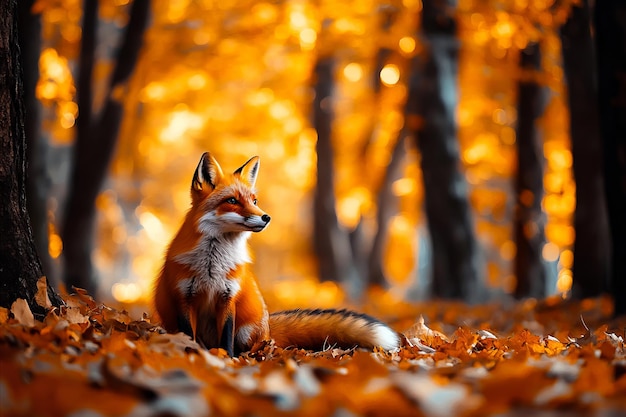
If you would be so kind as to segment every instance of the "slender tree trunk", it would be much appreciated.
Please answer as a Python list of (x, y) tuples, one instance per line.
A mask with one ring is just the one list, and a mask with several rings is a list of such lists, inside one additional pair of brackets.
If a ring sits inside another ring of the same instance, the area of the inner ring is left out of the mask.
[(317, 154), (317, 180), (314, 196), (314, 247), (318, 258), (320, 280), (325, 281), (331, 281), (340, 282), (352, 279), (355, 271), (352, 265), (351, 247), (348, 235), (340, 226), (337, 218), (334, 181), (333, 154), (331, 135), (331, 129), (333, 117), (332, 105), (333, 61), (329, 58), (321, 58), (315, 68), (315, 76), (314, 125), (318, 135), (316, 148)]
[(386, 287), (388, 283), (383, 266), (385, 242), (386, 243), (390, 221), (396, 208), (394, 203), (395, 199), (392, 192), (392, 184), (399, 176), (400, 167), (404, 157), (405, 131), (401, 130), (398, 135), (397, 141), (393, 148), (390, 160), (377, 195), (377, 211), (376, 215), (377, 227), (372, 244), (371, 250), (369, 254), (368, 269), (368, 284), (380, 287)]
[(422, 55), (415, 58), (409, 85), (409, 91), (406, 111), (408, 128), (415, 138), (421, 154), (425, 193), (425, 208), (433, 251), (433, 279), (432, 290), (434, 297), (475, 300), (482, 296), (482, 285), (479, 279), (478, 245), (474, 234), (467, 194), (467, 185), (460, 169), (459, 150), (455, 120), (454, 116), (458, 100), (457, 83), (459, 42), (456, 36), (456, 23), (454, 17), (456, 2), (452, 0), (445, 1), (425, 0), (423, 4), (422, 21), (423, 36), (427, 51)]
[(602, 0), (595, 3), (595, 25), (598, 74), (600, 127), (604, 149), (604, 160), (605, 188), (612, 247), (610, 289), (615, 301), (615, 315), (626, 315), (626, 140), (626, 3), (620, 0)]
[[(364, 255), (356, 259), (357, 265), (367, 266), (360, 271), (369, 286), (375, 286), (383, 288), (388, 286), (388, 281), (384, 269), (384, 250), (387, 239), (390, 220), (397, 210), (397, 200), (392, 193), (392, 182), (399, 177), (401, 164), (404, 158), (405, 141), (406, 131), (401, 129), (391, 151), (391, 157), (377, 192), (376, 230), (373, 238), (368, 246), (368, 250), (361, 251)], [(375, 97), (375, 113), (379, 113), (380, 97), (382, 86), (380, 74), (394, 51), (386, 47), (380, 47), (377, 52), (375, 62), (375, 69), (372, 79), (372, 87)], [(398, 15), (398, 9), (389, 6), (381, 15), (381, 30), (385, 33), (389, 33)], [(369, 148), (375, 137), (376, 127), (378, 122), (376, 118), (371, 118), (368, 139), (363, 146), (363, 156), (365, 157)]]
[(84, 5), (83, 36), (83, 44), (81, 48), (81, 71), (79, 79), (79, 117), (77, 121), (77, 134), (73, 157), (73, 165), (62, 233), (64, 243), (65, 281), (68, 286), (82, 287), (94, 295), (98, 285), (94, 276), (91, 258), (96, 216), (95, 200), (103, 185), (114, 150), (123, 113), (123, 105), (112, 96), (116, 88), (126, 83), (135, 66), (138, 57), (149, 15), (149, 0), (135, 0), (131, 7), (130, 17), (109, 85), (107, 100), (101, 113), (95, 118), (91, 111), (92, 105), (91, 88), (93, 61), (93, 52), (95, 48), (95, 29), (97, 21), (97, 2), (93, 0), (85, 0)]
[[(21, 78), (20, 49), (18, 45), (17, 2), (13, 0), (0, 0), (0, 10), (4, 10), (0, 17), (0, 200), (4, 203), (0, 204), (0, 306), (9, 307), (15, 299), (22, 298), (27, 300), (33, 312), (40, 318), (46, 312), (33, 300), (37, 290), (37, 282), (43, 273), (33, 238), (26, 203), (26, 171), (24, 89)], [(59, 306), (62, 302), (52, 287), (48, 285), (48, 293), (53, 305)]]
[(46, 157), (48, 146), (41, 136), (40, 105), (35, 92), (39, 76), (39, 59), (41, 52), (41, 25), (40, 16), (32, 13), (31, 10), (34, 0), (19, 1), (19, 33), (24, 76), (24, 94), (26, 126), (27, 179), (26, 187), (27, 193), (27, 202), (34, 239), (44, 273), (52, 284), (56, 284), (57, 282), (48, 248), (49, 244), (49, 228), (48, 209), (47, 205), (50, 186), (50, 179), (46, 169)]
[(543, 188), (543, 147), (536, 121), (544, 112), (545, 92), (535, 76), (541, 68), (541, 56), (539, 43), (533, 43), (520, 53), (520, 67), (523, 77), (518, 86), (518, 113), (516, 134), (517, 142), (517, 174), (515, 183), (516, 195), (516, 203), (514, 219), (514, 234), (517, 250), (514, 266), (517, 282), (514, 293), (517, 298), (528, 297), (543, 298), (546, 293), (546, 268), (542, 256), (542, 249), (545, 242), (545, 217), (542, 210)]
[(101, 182), (92, 180), (93, 176), (98, 174), (92, 172), (91, 160), (87, 159), (85, 155), (89, 152), (89, 148), (95, 145), (95, 140), (90, 138), (92, 113), (92, 70), (94, 65), (98, 16), (98, 0), (84, 0), (78, 80), (77, 85), (77, 100), (79, 112), (76, 122), (77, 133), (72, 156), (73, 169), (70, 174), (70, 181), (61, 232), (63, 243), (64, 275), (64, 282), (69, 288), (73, 286), (82, 288), (95, 295), (97, 287), (97, 283), (93, 273), (91, 254), (93, 247), (92, 238), (95, 226), (95, 197), (100, 190)]
[(575, 234), (572, 295), (576, 298), (595, 297), (608, 290), (610, 255), (609, 241), (602, 159), (602, 142), (600, 137), (597, 92), (595, 78), (596, 63), (590, 27), (591, 19), (587, 0), (583, 0), (581, 4), (572, 6), (571, 15), (561, 30), (563, 61), (564, 70), (567, 82), (573, 162), (573, 172), (576, 185), (576, 210), (574, 214), (574, 222)]

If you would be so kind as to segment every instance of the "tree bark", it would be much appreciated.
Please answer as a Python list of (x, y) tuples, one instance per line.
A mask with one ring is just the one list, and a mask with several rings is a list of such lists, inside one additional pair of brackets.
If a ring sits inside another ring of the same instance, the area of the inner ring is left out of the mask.
[[(21, 78), (20, 49), (18, 45), (17, 2), (13, 0), (0, 0), (0, 10), (4, 10), (0, 18), (0, 199), (3, 203), (0, 208), (0, 306), (9, 307), (16, 298), (26, 299), (36, 317), (41, 318), (46, 311), (35, 302), (34, 297), (37, 291), (37, 282), (43, 273), (33, 238), (26, 203), (26, 171), (24, 90)], [(47, 286), (49, 297), (55, 307), (61, 305), (62, 301), (51, 286)]]
[(83, 36), (81, 50), (81, 64), (79, 82), (79, 116), (77, 120), (77, 138), (74, 146), (73, 161), (68, 197), (62, 229), (62, 235), (64, 243), (65, 281), (67, 285), (83, 288), (92, 294), (96, 293), (97, 283), (93, 270), (91, 257), (96, 217), (95, 201), (104, 183), (108, 167), (113, 154), (123, 113), (122, 103), (113, 97), (113, 91), (127, 82), (137, 61), (149, 15), (149, 0), (135, 0), (132, 5), (129, 20), (108, 89), (108, 97), (101, 114), (96, 118), (92, 113), (91, 84), (92, 80), (93, 54), (95, 47), (95, 29), (97, 21), (97, 2), (92, 0), (84, 0)]
[(333, 60), (329, 58), (320, 58), (315, 68), (315, 97), (313, 105), (313, 113), (314, 124), (318, 137), (316, 146), (317, 156), (317, 181), (314, 194), (314, 248), (318, 259), (320, 280), (327, 281), (343, 282), (353, 279), (355, 272), (352, 262), (351, 248), (348, 234), (340, 227), (336, 212), (332, 140), (331, 136), (333, 115), (332, 106)]
[(543, 188), (543, 148), (536, 121), (544, 112), (545, 91), (533, 74), (537, 74), (541, 67), (541, 56), (539, 43), (533, 43), (520, 53), (520, 68), (523, 76), (518, 85), (518, 113), (516, 134), (517, 146), (517, 173), (515, 182), (516, 198), (514, 221), (514, 234), (517, 250), (514, 266), (515, 275), (517, 279), (514, 295), (518, 298), (528, 297), (543, 298), (546, 294), (546, 267), (542, 257), (542, 249), (545, 242), (545, 216), (542, 210)]
[(454, 16), (456, 1), (425, 0), (423, 4), (422, 19), (423, 38), (427, 51), (422, 55), (415, 58), (409, 85), (409, 91), (406, 109), (408, 128), (416, 140), (421, 154), (425, 193), (425, 208), (433, 251), (433, 271), (432, 292), (435, 297), (454, 299), (476, 300), (482, 296), (482, 285), (479, 279), (478, 245), (474, 234), (467, 194), (467, 185), (460, 169), (459, 148), (456, 133), (455, 112), (458, 98), (457, 85), (459, 41), (456, 37), (456, 22)]
[(572, 296), (576, 298), (595, 297), (608, 290), (610, 254), (606, 204), (603, 182), (602, 145), (600, 134), (596, 83), (594, 47), (590, 29), (591, 19), (587, 0), (583, 0), (580, 5), (573, 5), (569, 19), (561, 29), (563, 66), (567, 84), (573, 163), (573, 172), (576, 185), (576, 210), (574, 214), (574, 223), (575, 233)]
[(598, 76), (600, 127), (604, 153), (604, 176), (611, 241), (612, 260), (611, 267), (610, 289), (615, 301), (615, 315), (626, 315), (626, 146), (626, 3), (620, 0), (604, 0), (595, 3), (595, 24)]
[(27, 168), (27, 180), (26, 184), (27, 204), (35, 243), (44, 273), (51, 284), (57, 285), (57, 280), (54, 272), (52, 260), (49, 253), (49, 233), (48, 200), (51, 181), (46, 169), (46, 157), (48, 146), (41, 136), (40, 104), (36, 97), (36, 87), (39, 77), (39, 59), (41, 52), (41, 25), (40, 16), (32, 13), (31, 10), (34, 0), (19, 1), (19, 32), (24, 83), (25, 121)]

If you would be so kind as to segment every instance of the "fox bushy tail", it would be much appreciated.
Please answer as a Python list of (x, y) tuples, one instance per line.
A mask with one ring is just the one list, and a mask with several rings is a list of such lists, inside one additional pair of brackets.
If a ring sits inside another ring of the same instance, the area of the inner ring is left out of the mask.
[(330, 347), (338, 347), (349, 349), (357, 346), (369, 349), (379, 346), (386, 350), (391, 350), (399, 347), (401, 340), (399, 334), (380, 321), (368, 315), (344, 309), (296, 309), (272, 313), (269, 318), (270, 335), (280, 347), (296, 347), (318, 351)]

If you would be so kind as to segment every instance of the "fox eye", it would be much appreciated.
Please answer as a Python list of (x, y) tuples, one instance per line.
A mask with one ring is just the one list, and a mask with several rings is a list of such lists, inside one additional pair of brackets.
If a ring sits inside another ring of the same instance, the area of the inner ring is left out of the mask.
[(257, 205), (257, 199), (255, 199), (257, 198), (253, 199), (253, 204), (256, 205)]
[(232, 197), (229, 198), (225, 201), (230, 204), (236, 205), (238, 202), (236, 198)]

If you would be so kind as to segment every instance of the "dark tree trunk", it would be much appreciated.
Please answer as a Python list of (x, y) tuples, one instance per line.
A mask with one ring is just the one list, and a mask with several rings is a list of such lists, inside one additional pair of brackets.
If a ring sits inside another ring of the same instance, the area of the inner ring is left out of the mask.
[(520, 53), (520, 66), (522, 77), (518, 86), (518, 113), (516, 134), (517, 146), (517, 174), (515, 183), (516, 201), (514, 220), (514, 234), (517, 250), (514, 266), (517, 281), (514, 293), (517, 298), (528, 297), (543, 298), (546, 293), (546, 268), (542, 256), (542, 249), (545, 242), (545, 217), (542, 210), (543, 188), (543, 147), (536, 121), (544, 112), (545, 92), (535, 76), (541, 68), (541, 56), (539, 43), (533, 43)]
[(604, 151), (605, 190), (612, 247), (610, 289), (615, 301), (615, 315), (626, 314), (626, 140), (626, 3), (620, 0), (603, 0), (595, 3), (595, 25), (598, 74), (600, 127)]
[(404, 148), (405, 142), (405, 131), (401, 130), (398, 135), (397, 141), (393, 148), (390, 160), (377, 195), (377, 211), (376, 215), (377, 225), (376, 233), (373, 240), (368, 262), (368, 284), (380, 287), (386, 287), (388, 283), (383, 267), (384, 251), (389, 225), (396, 208), (393, 203), (395, 199), (392, 192), (392, 183), (399, 177), (399, 173), (402, 161), (405, 154)]
[(39, 15), (30, 13), (34, 0), (19, 1), (19, 32), (24, 83), (25, 122), (27, 165), (27, 180), (26, 184), (27, 204), (35, 243), (44, 273), (51, 284), (57, 284), (48, 248), (49, 242), (49, 224), (47, 204), (50, 186), (50, 179), (46, 169), (47, 144), (41, 137), (40, 105), (35, 92), (39, 76), (39, 59), (41, 51), (41, 23)]
[(317, 154), (317, 181), (314, 194), (314, 248), (318, 259), (320, 280), (340, 282), (350, 280), (354, 274), (352, 263), (351, 247), (347, 233), (340, 227), (336, 213), (333, 160), (331, 129), (333, 117), (332, 105), (333, 61), (329, 58), (320, 58), (315, 68), (315, 97), (313, 105), (313, 121), (318, 137), (316, 148)]
[[(26, 205), (26, 180), (25, 121), (23, 96), (24, 92), (21, 78), (20, 51), (18, 44), (17, 5), (16, 0), (0, 0), (0, 10), (4, 10), (0, 17), (0, 200), (4, 203), (0, 204), (0, 306), (9, 307), (18, 298), (26, 299), (34, 313), (40, 318), (46, 312), (33, 300), (37, 290), (37, 282), (43, 273), (33, 238)], [(59, 306), (62, 302), (52, 287), (48, 285), (48, 293), (53, 305)]]
[[(392, 195), (392, 182), (400, 176), (400, 169), (404, 155), (406, 131), (401, 130), (391, 151), (391, 157), (377, 192), (376, 231), (367, 250), (362, 251), (363, 256), (356, 258), (357, 265), (365, 265), (360, 274), (365, 278), (368, 286), (374, 286), (384, 288), (389, 285), (384, 269), (384, 251), (388, 233), (389, 222), (396, 211), (397, 199)], [(380, 73), (394, 52), (391, 48), (381, 47), (377, 52), (375, 62), (375, 69), (372, 79), (372, 88), (375, 95), (375, 113), (379, 113), (380, 99), (382, 84), (380, 77)], [(384, 33), (389, 33), (398, 15), (399, 10), (393, 7), (389, 7), (381, 12), (381, 28)], [(377, 119), (375, 116), (371, 121), (368, 138), (363, 149), (363, 156), (365, 157), (368, 149), (375, 138)]]
[(84, 0), (83, 36), (81, 50), (81, 64), (78, 89), (80, 113), (77, 122), (77, 138), (74, 146), (73, 165), (62, 233), (64, 243), (65, 281), (68, 286), (80, 287), (95, 295), (97, 285), (93, 272), (91, 256), (95, 226), (96, 214), (95, 200), (103, 185), (114, 150), (123, 112), (122, 104), (112, 96), (116, 88), (126, 83), (135, 66), (138, 57), (149, 15), (149, 0), (135, 0), (131, 7), (130, 17), (109, 85), (107, 100), (101, 113), (96, 117), (91, 113), (92, 104), (91, 87), (97, 16), (97, 2), (92, 0)]
[[(95, 211), (94, 202), (102, 184), (94, 178), (102, 175), (97, 172), (98, 168), (86, 156), (90, 147), (95, 146), (95, 139), (91, 138), (92, 102), (92, 70), (94, 65), (99, 2), (95, 0), (84, 0), (78, 77), (77, 84), (77, 101), (79, 112), (76, 122), (76, 138), (72, 158), (73, 164), (61, 231), (61, 236), (63, 241), (64, 281), (69, 288), (73, 286), (83, 288), (95, 296), (97, 283), (92, 271), (91, 254), (94, 245), (92, 239), (95, 226)], [(115, 138), (106, 138), (111, 142)], [(100, 155), (95, 159), (101, 159)]]
[(561, 30), (563, 65), (567, 83), (573, 163), (573, 172), (576, 185), (576, 210), (574, 214), (575, 235), (572, 294), (573, 298), (594, 297), (608, 290), (610, 255), (609, 239), (603, 178), (602, 153), (602, 142), (600, 137), (597, 93), (595, 81), (595, 64), (594, 50), (590, 27), (590, 14), (587, 0), (583, 0), (580, 6), (572, 6), (571, 15)]
[(409, 91), (406, 111), (408, 128), (416, 140), (421, 156), (425, 193), (425, 208), (433, 251), (433, 273), (432, 292), (434, 296), (444, 298), (474, 300), (482, 296), (482, 284), (479, 279), (478, 245), (473, 230), (470, 208), (467, 197), (467, 185), (460, 168), (458, 141), (454, 115), (457, 103), (457, 82), (459, 42), (456, 36), (456, 23), (454, 17), (456, 2), (451, 0), (446, 1), (428, 0), (423, 2), (422, 23), (423, 37), (427, 52), (415, 58), (409, 85)]

